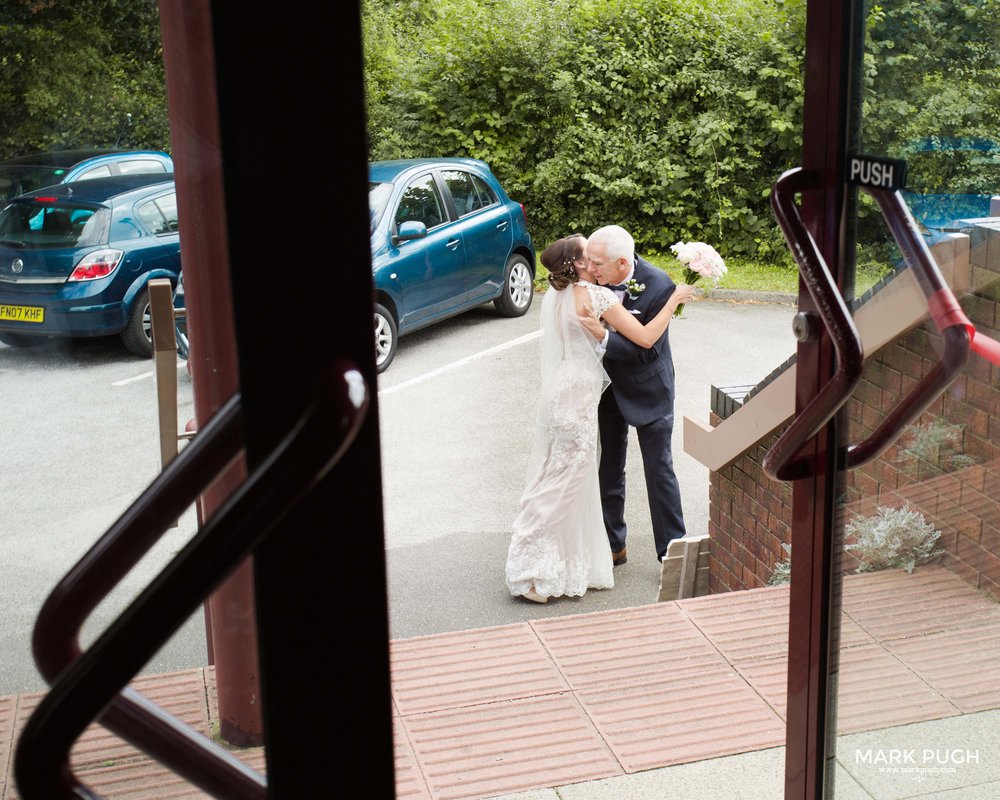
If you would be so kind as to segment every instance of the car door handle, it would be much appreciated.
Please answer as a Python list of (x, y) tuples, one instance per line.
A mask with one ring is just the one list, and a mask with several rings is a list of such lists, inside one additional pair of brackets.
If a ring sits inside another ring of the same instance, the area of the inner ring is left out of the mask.
[(450, 250), (455, 250), (459, 247), (461, 243), (461, 239), (457, 238), (446, 241), (445, 247)]
[(496, 225), (497, 230), (504, 231), (509, 227), (509, 220), (503, 220)]

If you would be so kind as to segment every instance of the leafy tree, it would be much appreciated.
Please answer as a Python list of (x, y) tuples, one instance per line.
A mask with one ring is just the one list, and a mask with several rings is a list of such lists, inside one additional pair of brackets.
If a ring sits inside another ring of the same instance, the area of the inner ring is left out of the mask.
[[(1000, 189), (1000, 3), (996, 0), (891, 0), (870, 5), (867, 11), (867, 29), (860, 145), (864, 151), (907, 160), (907, 190), (926, 195), (996, 194)], [(886, 228), (873, 201), (866, 195), (861, 195), (859, 239), (890, 262), (902, 261), (895, 244), (889, 243)], [(960, 216), (961, 197), (937, 201), (939, 213)]]
[[(630, 228), (644, 252), (664, 252), (678, 239), (707, 239), (731, 253), (782, 258), (784, 250), (766, 202), (774, 177), (797, 160), (801, 86), (801, 3), (731, 0), (709, 4), (688, 0), (453, 0), (433, 4), (404, 3), (408, 19), (396, 28), (405, 32), (393, 40), (392, 79), (379, 84), (383, 92), (368, 90), (371, 118), (388, 122), (373, 139), (372, 158), (446, 154), (486, 159), (512, 194), (526, 204), (533, 232), (542, 242), (574, 230), (586, 232), (613, 220)], [(391, 18), (400, 6), (381, 2), (378, 9)], [(394, 116), (377, 107), (389, 102)]]
[(0, 5), (0, 157), (5, 158), (46, 149), (111, 146), (144, 147), (169, 150), (169, 128), (157, 0), (79, 0), (73, 3), (38, 0), (8, 0)]

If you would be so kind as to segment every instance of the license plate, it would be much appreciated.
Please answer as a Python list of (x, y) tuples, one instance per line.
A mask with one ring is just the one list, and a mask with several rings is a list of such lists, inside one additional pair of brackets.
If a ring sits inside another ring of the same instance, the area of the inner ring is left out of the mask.
[(35, 307), (11, 305), (0, 305), (0, 320), (34, 323), (42, 323), (44, 320), (44, 307)]

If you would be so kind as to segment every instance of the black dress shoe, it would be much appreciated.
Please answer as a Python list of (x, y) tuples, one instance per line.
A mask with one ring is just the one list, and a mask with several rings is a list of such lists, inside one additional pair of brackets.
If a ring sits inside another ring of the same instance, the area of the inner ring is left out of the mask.
[(620, 551), (612, 552), (612, 558), (613, 566), (618, 566), (627, 562), (627, 548), (623, 547)]

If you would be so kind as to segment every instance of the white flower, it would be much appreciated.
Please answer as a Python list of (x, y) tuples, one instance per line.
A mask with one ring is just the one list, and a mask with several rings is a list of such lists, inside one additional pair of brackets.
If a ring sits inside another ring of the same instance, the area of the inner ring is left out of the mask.
[(691, 277), (695, 276), (707, 278), (717, 284), (727, 271), (724, 261), (714, 248), (704, 242), (694, 242), (686, 243), (680, 240), (670, 248), (685, 267), (685, 282), (692, 283)]
[(634, 278), (630, 278), (625, 284), (626, 290), (630, 298), (634, 300), (646, 289), (645, 284), (637, 282)]

